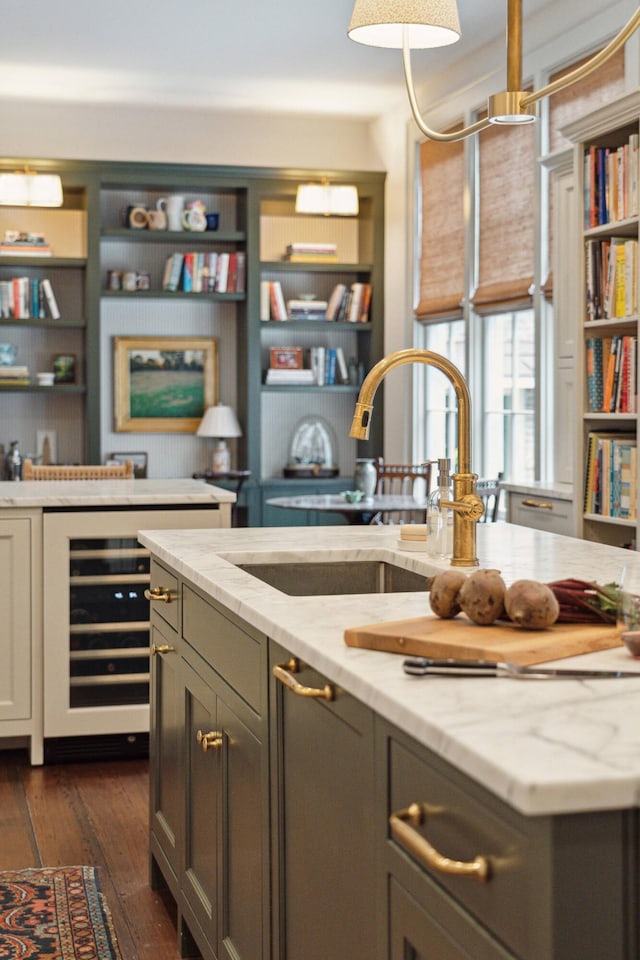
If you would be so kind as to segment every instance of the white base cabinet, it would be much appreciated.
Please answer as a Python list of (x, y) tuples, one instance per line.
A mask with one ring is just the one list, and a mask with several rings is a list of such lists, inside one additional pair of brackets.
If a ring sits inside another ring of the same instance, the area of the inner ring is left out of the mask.
[(41, 536), (41, 519), (40, 510), (14, 512), (0, 518), (0, 580), (3, 590), (2, 613), (2, 626), (0, 632), (0, 737), (29, 737), (32, 764), (42, 762), (41, 705), (38, 690), (41, 676), (40, 663), (41, 635), (39, 625), (40, 615), (41, 577), (39, 559), (39, 547)]

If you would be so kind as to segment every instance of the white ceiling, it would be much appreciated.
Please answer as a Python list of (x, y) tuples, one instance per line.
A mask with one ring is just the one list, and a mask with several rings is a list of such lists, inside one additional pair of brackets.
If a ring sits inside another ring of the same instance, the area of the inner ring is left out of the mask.
[[(369, 117), (392, 107), (404, 93), (401, 52), (367, 47), (351, 42), (345, 34), (354, 0), (146, 0), (110, 0), (99, 4), (91, 0), (25, 0), (3, 4), (0, 97), (100, 103), (147, 104), (200, 108), (299, 113), (325, 113)], [(458, 0), (463, 39), (453, 47), (417, 53), (413, 59), (416, 77), (462, 56), (505, 32), (506, 0)], [(525, 18), (551, 0), (525, 0)]]

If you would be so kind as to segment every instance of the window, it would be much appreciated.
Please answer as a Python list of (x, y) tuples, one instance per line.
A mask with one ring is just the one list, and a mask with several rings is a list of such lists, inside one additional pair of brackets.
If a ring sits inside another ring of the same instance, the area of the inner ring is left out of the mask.
[[(442, 372), (431, 367), (420, 364), (415, 367), (416, 414), (414, 463), (446, 457), (450, 459), (453, 469), (457, 469), (457, 399), (451, 383)], [(464, 321), (435, 322), (420, 327), (420, 347), (436, 352), (448, 358), (465, 374), (466, 326)]]
[(483, 476), (494, 477), (500, 472), (523, 481), (530, 481), (535, 478), (536, 376), (534, 311), (528, 309), (480, 317), (483, 358), (482, 413), (481, 437), (474, 447), (482, 454), (475, 467)]

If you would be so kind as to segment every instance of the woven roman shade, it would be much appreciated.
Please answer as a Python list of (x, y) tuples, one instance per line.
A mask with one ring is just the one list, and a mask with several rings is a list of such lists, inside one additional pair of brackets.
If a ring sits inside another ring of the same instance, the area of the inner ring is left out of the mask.
[(472, 300), (475, 310), (483, 313), (499, 311), (530, 304), (534, 265), (534, 190), (535, 144), (533, 123), (508, 127), (493, 125), (479, 134), (479, 265), (478, 286)]
[[(560, 132), (564, 125), (615, 99), (625, 93), (624, 67), (624, 47), (595, 71), (580, 81), (552, 95), (549, 99), (549, 149), (552, 153), (567, 147), (571, 144)], [(551, 75), (549, 79), (553, 81), (565, 75), (591, 58), (585, 57)]]
[(427, 140), (420, 148), (422, 203), (422, 218), (420, 272), (420, 298), (415, 313), (421, 319), (460, 316), (464, 287), (465, 264), (464, 259), (464, 206), (465, 186), (463, 141), (448, 143)]

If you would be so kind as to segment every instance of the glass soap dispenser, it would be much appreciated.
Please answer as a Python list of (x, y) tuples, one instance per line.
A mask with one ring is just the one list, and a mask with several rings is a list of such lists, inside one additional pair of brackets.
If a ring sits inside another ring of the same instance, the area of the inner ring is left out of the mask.
[(450, 476), (450, 459), (441, 457), (438, 461), (438, 487), (429, 495), (427, 510), (427, 554), (435, 558), (447, 559), (452, 557), (453, 549), (453, 510), (442, 507), (440, 503), (453, 500)]

